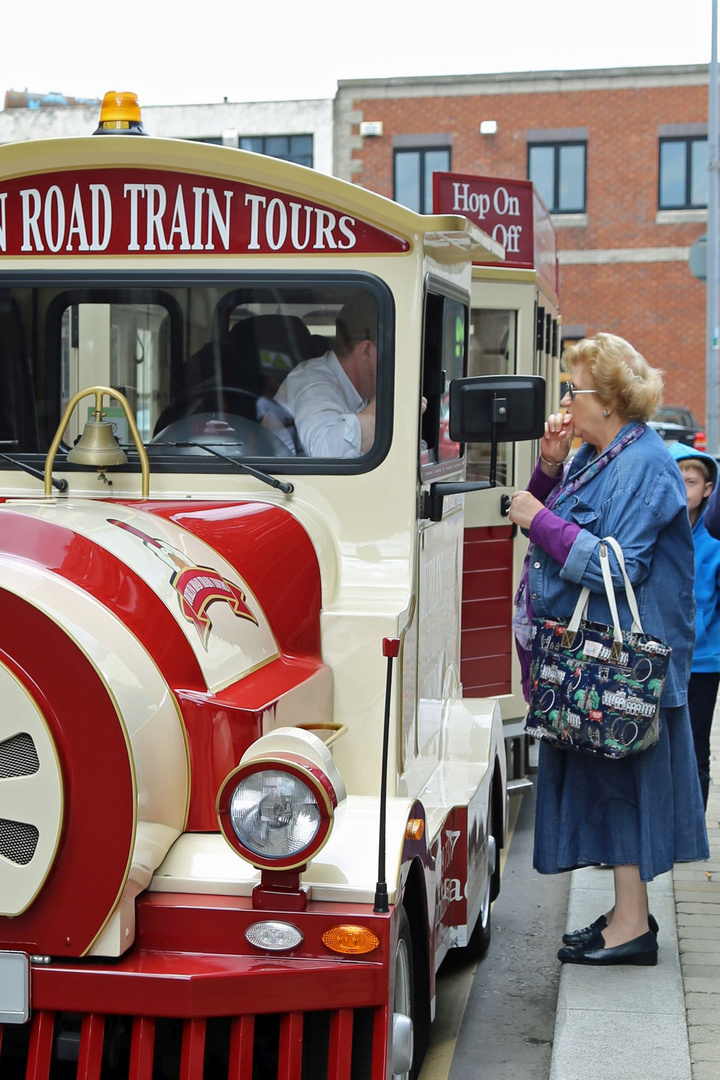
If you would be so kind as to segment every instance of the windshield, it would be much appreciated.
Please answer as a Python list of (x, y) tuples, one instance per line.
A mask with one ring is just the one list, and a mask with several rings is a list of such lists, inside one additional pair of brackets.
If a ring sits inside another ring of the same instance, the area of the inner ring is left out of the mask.
[[(128, 398), (152, 462), (177, 467), (191, 459), (217, 469), (220, 458), (204, 451), (204, 444), (232, 457), (272, 459), (275, 470), (298, 459), (353, 462), (379, 446), (375, 417), (383, 412), (382, 395), (389, 376), (390, 306), (382, 284), (364, 274), (337, 279), (281, 281), (234, 278), (187, 285), (169, 280), (142, 285), (117, 278), (106, 286), (91, 280), (69, 286), (56, 274), (54, 284), (0, 286), (0, 452), (13, 455), (46, 454), (68, 401), (80, 390), (92, 385), (111, 386)], [(71, 448), (95, 408), (91, 397), (81, 401), (65, 434), (65, 450)], [(111, 400), (105, 409), (121, 445), (133, 447), (121, 405)]]

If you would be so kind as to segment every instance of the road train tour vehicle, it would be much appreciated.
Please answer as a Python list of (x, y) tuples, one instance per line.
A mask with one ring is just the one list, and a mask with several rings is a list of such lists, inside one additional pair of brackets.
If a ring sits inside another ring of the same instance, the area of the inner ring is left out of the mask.
[[(505, 740), (497, 695), (465, 696), (459, 673), (465, 499), (478, 495), (498, 515), (508, 492), (498, 482), (498, 447), (539, 437), (544, 413), (544, 380), (522, 375), (467, 377), (472, 263), (501, 259), (503, 247), (463, 216), (421, 216), (360, 188), (288, 163), (234, 149), (147, 137), (134, 95), (110, 94), (96, 135), (0, 146), (0, 1076), (107, 1078), (208, 1077), (357, 1080), (417, 1076), (434, 1010), (436, 971), (451, 947), (481, 955), (488, 946), (508, 813)], [(360, 395), (333, 353), (338, 316), (344, 345), (375, 361), (372, 393)], [(311, 383), (317, 406), (305, 426), (275, 395), (296, 370)], [(330, 375), (358, 399), (344, 414), (326, 404)], [(468, 451), (490, 446), (488, 476), (466, 480)], [(344, 434), (317, 447), (308, 432), (329, 415)], [(362, 443), (358, 407), (375, 419)]]

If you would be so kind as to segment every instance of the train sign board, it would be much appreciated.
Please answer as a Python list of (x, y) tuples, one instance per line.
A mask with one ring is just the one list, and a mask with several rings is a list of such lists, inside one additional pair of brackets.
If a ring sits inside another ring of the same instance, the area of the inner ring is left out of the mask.
[(525, 269), (535, 269), (555, 294), (559, 291), (556, 235), (550, 215), (530, 180), (522, 180), (451, 173), (436, 172), (433, 176), (433, 208), (435, 213), (461, 214), (476, 223), (495, 240), (504, 246), (506, 254), (505, 265)]

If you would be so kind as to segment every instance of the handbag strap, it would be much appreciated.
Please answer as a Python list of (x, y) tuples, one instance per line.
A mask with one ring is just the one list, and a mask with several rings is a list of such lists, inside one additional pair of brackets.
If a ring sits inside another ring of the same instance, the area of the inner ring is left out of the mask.
[[(609, 562), (608, 547), (612, 548), (618, 562), (624, 581), (626, 596), (632, 617), (631, 633), (643, 633), (637, 601), (626, 570), (622, 548), (612, 536), (601, 539), (599, 554), (601, 570), (607, 599), (613, 622), (613, 639), (618, 653), (622, 645), (622, 632)], [(567, 638), (573, 642), (582, 620), (586, 618), (590, 595), (590, 590), (586, 585), (582, 589), (566, 631)]]
[[(644, 631), (641, 623), (638, 605), (635, 594), (627, 573), (622, 548), (614, 537), (605, 537), (603, 543), (611, 547), (617, 559), (624, 581), (626, 597), (632, 617), (631, 632), (642, 634)], [(614, 594), (610, 573), (609, 561), (606, 549), (604, 559), (601, 546), (601, 563), (606, 589), (612, 589)], [(604, 578), (607, 573), (607, 580)]]

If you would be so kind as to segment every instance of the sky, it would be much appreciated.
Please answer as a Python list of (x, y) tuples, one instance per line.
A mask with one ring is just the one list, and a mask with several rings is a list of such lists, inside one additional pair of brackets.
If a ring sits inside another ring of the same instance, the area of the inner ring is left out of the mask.
[(99, 98), (108, 90), (134, 90), (143, 105), (325, 98), (334, 96), (338, 80), (346, 79), (706, 63), (711, 59), (712, 0), (685, 0), (675, 7), (644, 0), (604, 0), (598, 5), (577, 0), (414, 0), (360, 0), (356, 4), (341, 0), (203, 0), (195, 4), (158, 0), (114, 4), (85, 0), (36, 0), (31, 4), (4, 4), (0, 59), (0, 106), (6, 90), (56, 91), (72, 97)]

